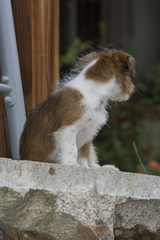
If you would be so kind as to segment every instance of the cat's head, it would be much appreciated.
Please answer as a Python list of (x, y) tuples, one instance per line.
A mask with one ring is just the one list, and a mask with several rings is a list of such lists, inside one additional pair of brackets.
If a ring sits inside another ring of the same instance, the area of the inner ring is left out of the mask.
[[(134, 85), (133, 81), (135, 76), (135, 62), (133, 57), (124, 51), (112, 49), (112, 50), (103, 51), (99, 52), (94, 52), (87, 54), (79, 59), (78, 63), (80, 67), (86, 67), (85, 76), (86, 80), (92, 80), (101, 84), (110, 84), (112, 87), (112, 93), (110, 97), (110, 100), (117, 101), (123, 101), (128, 100), (128, 99), (134, 91)], [(93, 62), (93, 64), (89, 65)]]

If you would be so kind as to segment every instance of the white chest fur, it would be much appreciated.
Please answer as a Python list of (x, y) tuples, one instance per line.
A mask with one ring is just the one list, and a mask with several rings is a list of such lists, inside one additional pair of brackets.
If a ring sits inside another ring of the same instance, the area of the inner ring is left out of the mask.
[(85, 108), (85, 112), (83, 116), (75, 123), (73, 127), (76, 129), (73, 129), (77, 132), (76, 137), (76, 141), (78, 149), (84, 145), (86, 143), (90, 141), (96, 136), (98, 132), (101, 128), (106, 122), (108, 118), (108, 113), (105, 108), (107, 103), (108, 97), (110, 93), (110, 89), (112, 86), (114, 81), (109, 84), (102, 84), (89, 80), (85, 79), (83, 74), (81, 73), (80, 75), (76, 77), (73, 81), (69, 82), (66, 86), (77, 90), (82, 94), (83, 98), (81, 104), (86, 107)]
[(108, 114), (103, 106), (99, 109), (93, 110), (89, 108), (86, 105), (86, 109), (85, 113), (81, 119), (75, 123), (75, 127), (77, 128), (77, 133), (76, 140), (78, 149), (84, 145), (86, 143), (93, 140), (94, 136), (96, 136), (98, 132), (101, 128), (106, 122), (108, 117)]
[(69, 83), (65, 85), (70, 88), (78, 90), (83, 96), (81, 102), (78, 104), (83, 105), (85, 109), (84, 113), (77, 121), (70, 125), (59, 129), (55, 132), (53, 134), (56, 145), (56, 147), (54, 151), (49, 157), (50, 160), (55, 159), (62, 163), (67, 164), (77, 164), (77, 161), (79, 153), (79, 149), (87, 143), (91, 142), (101, 128), (106, 122), (108, 118), (108, 114), (105, 108), (107, 100), (107, 91), (106, 86), (97, 86), (97, 83), (91, 82), (93, 81), (88, 81), (81, 76), (80, 76)]
[[(82, 96), (81, 102), (79, 104), (85, 108), (83, 115), (75, 122), (74, 122), (68, 126), (63, 127), (59, 129), (53, 133), (54, 138), (56, 147), (53, 152), (49, 157), (50, 160), (54, 159), (58, 160), (61, 164), (77, 164), (79, 156), (79, 152), (83, 146), (89, 142), (91, 142), (101, 128), (106, 122), (108, 118), (108, 114), (105, 108), (110, 97), (114, 90), (119, 91), (119, 87), (117, 90), (115, 83), (115, 77), (110, 81), (106, 83), (102, 83), (86, 79), (85, 78), (84, 73), (86, 70), (85, 68), (77, 77), (66, 83), (64, 87), (65, 87), (77, 90)], [(92, 147), (90, 150), (90, 155), (89, 159), (92, 159), (90, 165), (94, 165), (93, 162), (96, 163), (97, 156), (94, 154), (94, 150)], [(89, 66), (96, 62), (94, 60)], [(82, 163), (82, 156), (81, 161)]]
[[(68, 126), (66, 126), (53, 133), (54, 138), (56, 145), (56, 147), (53, 153), (49, 156), (49, 160), (58, 160), (58, 162), (65, 164), (72, 164), (76, 165), (78, 161), (79, 155), (79, 151), (83, 146), (89, 142), (91, 142), (103, 125), (105, 124), (108, 117), (108, 114), (105, 109), (104, 106), (99, 107), (101, 108), (95, 110), (91, 109), (86, 106), (86, 110), (82, 117), (72, 124)], [(92, 161), (95, 163), (97, 160), (95, 154), (92, 154)]]

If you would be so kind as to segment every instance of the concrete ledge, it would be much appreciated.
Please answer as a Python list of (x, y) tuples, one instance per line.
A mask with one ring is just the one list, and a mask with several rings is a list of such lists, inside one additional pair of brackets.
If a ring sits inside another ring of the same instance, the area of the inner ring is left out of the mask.
[(12, 235), (15, 230), (20, 234), (26, 234), (26, 239), (35, 239), (36, 234), (40, 234), (39, 239), (66, 240), (86, 240), (105, 239), (109, 240), (118, 239), (129, 239), (130, 235), (133, 239), (137, 239), (136, 234), (143, 236), (151, 236), (151, 238), (160, 239), (160, 177), (146, 175), (121, 172), (113, 169), (100, 168), (95, 170), (82, 168), (77, 166), (67, 166), (55, 164), (42, 163), (27, 161), (19, 161), (8, 159), (0, 158), (0, 231), (2, 227), (4, 232), (10, 231)]

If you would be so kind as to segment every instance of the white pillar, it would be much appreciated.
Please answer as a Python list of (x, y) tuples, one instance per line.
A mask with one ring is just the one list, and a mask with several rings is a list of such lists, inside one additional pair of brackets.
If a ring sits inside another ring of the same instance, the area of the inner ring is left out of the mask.
[(10, 0), (0, 0), (0, 64), (1, 74), (2, 80), (0, 86), (0, 91), (3, 92), (4, 99), (7, 117), (9, 132), (12, 156), (13, 159), (19, 159), (19, 141), (20, 137), (26, 118), (25, 108), (23, 94), (20, 71), (18, 55), (17, 48), (15, 33), (13, 19), (11, 4)]

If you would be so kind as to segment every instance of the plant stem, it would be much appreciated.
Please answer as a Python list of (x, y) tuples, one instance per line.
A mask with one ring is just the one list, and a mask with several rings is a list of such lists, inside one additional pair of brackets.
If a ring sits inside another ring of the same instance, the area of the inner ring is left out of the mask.
[(142, 168), (146, 174), (148, 174), (146, 169), (139, 154), (137, 147), (135, 142), (133, 140), (133, 146), (138, 160)]

